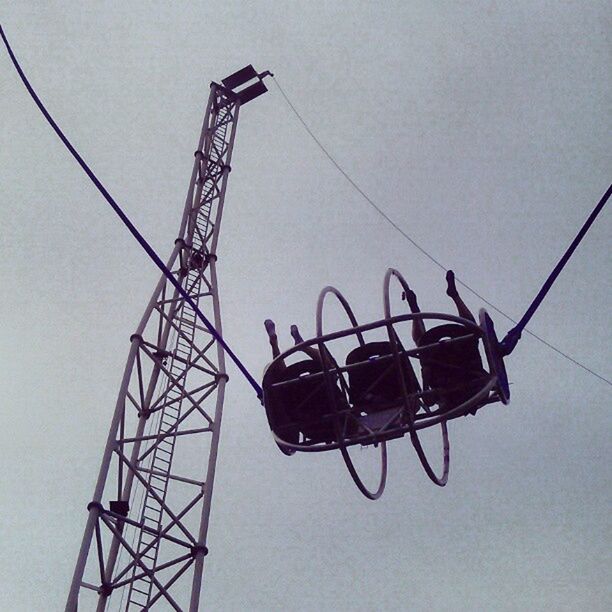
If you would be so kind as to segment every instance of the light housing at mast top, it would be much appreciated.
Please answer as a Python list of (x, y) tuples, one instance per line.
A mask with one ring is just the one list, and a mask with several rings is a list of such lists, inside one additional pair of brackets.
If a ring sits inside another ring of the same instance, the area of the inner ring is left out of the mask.
[(262, 79), (267, 76), (273, 76), (270, 71), (265, 71), (259, 74), (249, 63), (249, 65), (228, 76), (222, 80), (223, 88), (230, 91), (234, 95), (238, 97), (241, 105), (243, 105), (257, 97), (268, 91)]

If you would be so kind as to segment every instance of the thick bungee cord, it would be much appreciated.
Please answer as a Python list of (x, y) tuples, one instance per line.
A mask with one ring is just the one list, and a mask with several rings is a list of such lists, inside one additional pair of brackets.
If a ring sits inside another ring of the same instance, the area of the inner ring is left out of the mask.
[(612, 185), (610, 185), (570, 245), (549, 276), (517, 325), (511, 329), (501, 343), (502, 351), (504, 355), (509, 355), (514, 349), (521, 335), (527, 324), (541, 304), (550, 289), (595, 220), (607, 202), (612, 192)]

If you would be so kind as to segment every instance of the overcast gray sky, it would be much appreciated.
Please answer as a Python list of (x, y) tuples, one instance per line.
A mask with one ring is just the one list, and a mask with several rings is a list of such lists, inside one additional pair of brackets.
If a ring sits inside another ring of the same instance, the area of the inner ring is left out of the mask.
[[(610, 181), (611, 10), (608, 2), (425, 2), (248, 2), (18, 2), (0, 8), (2, 24), (26, 73), (54, 116), (107, 187), (162, 256), (170, 252), (178, 225), (210, 83), (249, 63), (273, 71), (312, 129), (363, 189), (409, 234), (503, 311), (519, 317)], [(272, 442), (262, 409), (245, 381), (231, 367), (213, 508), (203, 603), (208, 610), (610, 610), (610, 387), (527, 336), (508, 361), (513, 396), (511, 406), (494, 406), (451, 425), (451, 475), (446, 489), (435, 488), (422, 472), (407, 439), (391, 442), (389, 484), (381, 501), (372, 504), (357, 493), (338, 454), (283, 457)], [(0, 610), (55, 610), (63, 608), (129, 344), (158, 274), (46, 125), (2, 52), (0, 131), (0, 263), (5, 296), (1, 303), (2, 419)], [(387, 266), (400, 268), (419, 295), (423, 307), (451, 311), (442, 273), (373, 212), (318, 150), (270, 82), (270, 92), (242, 111), (228, 190), (218, 264), (225, 337), (254, 373), (260, 373), (269, 357), (262, 321), (273, 317), (286, 344), (289, 324), (298, 322), (305, 335), (313, 334), (315, 298), (323, 285), (334, 284), (346, 294), (362, 322), (382, 315), (381, 281)], [(610, 213), (605, 211), (532, 322), (533, 331), (610, 379)], [(483, 305), (466, 292), (465, 299), (474, 310)], [(493, 314), (501, 334), (510, 324)]]

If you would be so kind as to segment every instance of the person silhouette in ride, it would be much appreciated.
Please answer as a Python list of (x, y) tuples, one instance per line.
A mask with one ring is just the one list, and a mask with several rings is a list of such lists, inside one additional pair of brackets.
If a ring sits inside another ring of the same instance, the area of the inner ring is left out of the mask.
[[(271, 346), (273, 359), (279, 357), (281, 352), (279, 348), (275, 324), (271, 319), (267, 319), (263, 322), (268, 335), (270, 346)], [(322, 364), (323, 362), (320, 351), (312, 346), (304, 346), (301, 350), (312, 359)], [(290, 333), (296, 345), (303, 343), (304, 341), (296, 324), (290, 325)], [(279, 369), (283, 369), (286, 367), (283, 360), (279, 360), (276, 364)]]
[[(464, 302), (460, 296), (456, 286), (455, 276), (453, 270), (448, 270), (446, 274), (447, 288), (446, 293), (454, 302), (459, 316), (472, 322), (476, 323), (475, 317)], [(423, 320), (419, 318), (413, 320), (412, 327), (412, 336), (414, 341), (417, 346), (419, 345), (422, 337), (426, 332), (425, 326)], [(402, 298), (408, 302), (410, 309), (413, 314), (420, 313), (421, 311), (418, 304), (416, 294), (410, 289), (402, 294)]]
[[(478, 348), (478, 338), (474, 337), (452, 342), (453, 338), (469, 335), (469, 330), (458, 324), (447, 324), (435, 327), (427, 331), (423, 319), (415, 318), (412, 323), (412, 337), (417, 347), (429, 345), (420, 357), (423, 380), (424, 393), (423, 401), (430, 406), (437, 403), (442, 412), (446, 412), (469, 400), (480, 390), (480, 383), (487, 374), (483, 367)], [(454, 271), (448, 270), (446, 274), (447, 288), (446, 293), (454, 302), (459, 316), (475, 324), (475, 318), (460, 296), (456, 286)], [(421, 313), (415, 292), (409, 289), (402, 296), (408, 303), (412, 314)], [(471, 412), (475, 414), (476, 406)]]

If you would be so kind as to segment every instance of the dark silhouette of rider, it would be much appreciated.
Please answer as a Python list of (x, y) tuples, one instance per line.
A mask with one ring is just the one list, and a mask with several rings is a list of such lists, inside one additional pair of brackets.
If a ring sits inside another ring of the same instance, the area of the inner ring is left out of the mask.
[[(469, 337), (469, 330), (458, 324), (448, 324), (437, 326), (427, 331), (422, 318), (415, 318), (412, 324), (412, 336), (417, 347), (430, 346), (422, 352), (420, 357), (424, 391), (423, 401), (428, 405), (437, 404), (442, 412), (447, 412), (467, 401), (482, 388), (482, 382), (487, 373), (483, 368), (478, 346), (478, 337)], [(447, 288), (446, 293), (454, 302), (459, 316), (475, 324), (475, 318), (458, 293), (453, 271), (449, 270), (446, 274)], [(407, 300), (412, 313), (416, 314), (421, 312), (414, 291), (408, 289), (402, 297)], [(460, 337), (464, 339), (449, 342)], [(478, 408), (473, 407), (472, 415)]]

